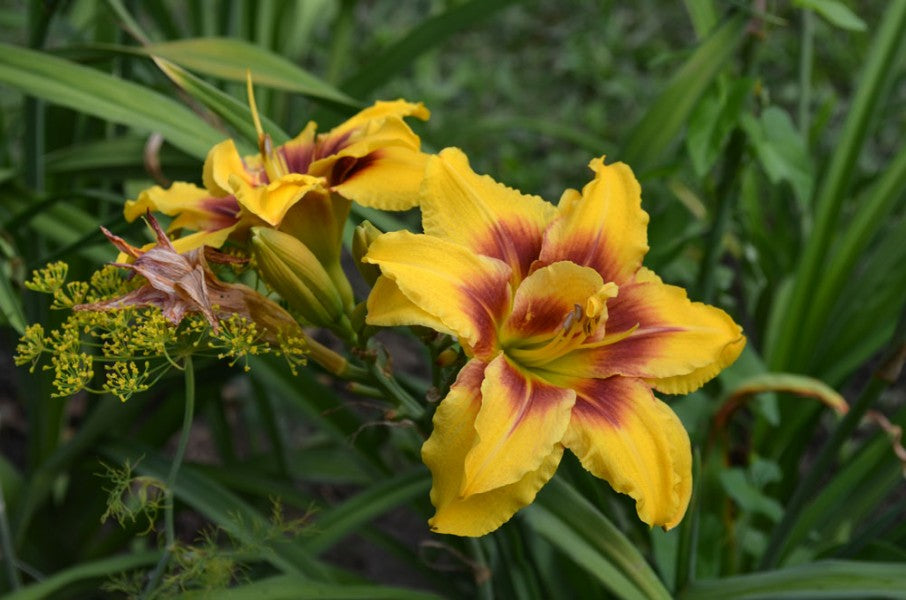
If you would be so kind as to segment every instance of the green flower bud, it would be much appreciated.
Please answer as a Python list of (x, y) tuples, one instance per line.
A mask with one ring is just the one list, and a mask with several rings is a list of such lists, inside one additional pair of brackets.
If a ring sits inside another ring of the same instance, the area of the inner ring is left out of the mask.
[(251, 247), (260, 273), (266, 282), (284, 298), (291, 307), (312, 324), (333, 328), (339, 323), (343, 314), (343, 302), (340, 294), (324, 267), (304, 244), (291, 235), (270, 228), (252, 227)]
[(376, 265), (365, 263), (362, 260), (371, 244), (382, 232), (372, 224), (366, 220), (355, 228), (352, 241), (352, 254), (356, 267), (363, 278), (372, 287), (381, 273), (380, 268)]

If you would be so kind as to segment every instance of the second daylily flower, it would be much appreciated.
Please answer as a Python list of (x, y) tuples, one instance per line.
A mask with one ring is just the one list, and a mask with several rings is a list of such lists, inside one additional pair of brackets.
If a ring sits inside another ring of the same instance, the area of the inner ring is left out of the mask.
[(421, 152), (419, 139), (404, 121), (405, 117), (429, 118), (429, 112), (422, 104), (398, 101), (376, 103), (325, 134), (316, 134), (316, 125), (311, 121), (296, 138), (280, 146), (272, 146), (269, 137), (261, 134), (259, 154), (242, 157), (232, 140), (224, 140), (210, 151), (205, 162), (203, 176), (204, 188), (179, 182), (166, 189), (156, 186), (142, 192), (136, 200), (127, 202), (123, 213), (130, 222), (149, 211), (157, 211), (175, 217), (169, 229), (185, 228), (196, 232), (175, 241), (180, 252), (204, 245), (220, 247), (230, 235), (244, 240), (250, 227), (258, 225), (278, 228), (300, 239), (326, 266), (338, 262), (342, 231), (352, 201), (377, 209), (402, 210), (416, 206), (427, 156)]
[[(422, 104), (403, 101), (377, 102), (325, 134), (316, 134), (316, 125), (311, 121), (296, 138), (280, 146), (274, 146), (259, 125), (250, 87), (250, 97), (259, 135), (259, 154), (242, 157), (231, 139), (226, 140), (212, 148), (205, 161), (203, 175), (204, 188), (179, 182), (166, 189), (156, 186), (142, 192), (137, 200), (126, 202), (124, 213), (129, 222), (148, 211), (158, 211), (174, 217), (169, 230), (186, 229), (194, 232), (173, 241), (176, 250), (183, 252), (205, 245), (219, 248), (229, 238), (242, 243), (248, 242), (253, 227), (277, 228), (301, 242), (328, 275), (341, 299), (344, 311), (351, 311), (354, 303), (351, 287), (340, 265), (342, 234), (352, 201), (377, 209), (402, 210), (417, 205), (427, 155), (421, 152), (419, 139), (404, 121), (405, 117), (429, 118), (429, 112)], [(274, 274), (262, 267), (262, 275), (273, 287), (281, 287)]]
[(435, 531), (476, 537), (495, 529), (535, 498), (537, 491), (553, 476), (565, 447), (577, 455), (586, 469), (635, 499), (639, 518), (650, 524), (673, 528), (684, 515), (691, 493), (691, 454), (688, 436), (676, 414), (652, 392), (685, 393), (697, 388), (735, 360), (746, 342), (738, 325), (722, 310), (688, 300), (683, 289), (666, 284), (641, 264), (647, 249), (647, 214), (641, 209), (640, 186), (625, 164), (605, 165), (602, 158), (590, 162), (596, 177), (580, 192), (568, 189), (557, 208), (537, 197), (523, 195), (471, 170), (464, 154), (451, 148), (428, 161), (421, 205), (425, 234), (387, 233), (372, 243), (365, 260), (380, 266), (382, 272), (368, 301), (368, 322), (378, 325), (424, 325), (457, 337), (470, 359), (434, 415), (434, 430), (421, 452), (434, 477), (431, 498), (437, 510), (430, 523)]

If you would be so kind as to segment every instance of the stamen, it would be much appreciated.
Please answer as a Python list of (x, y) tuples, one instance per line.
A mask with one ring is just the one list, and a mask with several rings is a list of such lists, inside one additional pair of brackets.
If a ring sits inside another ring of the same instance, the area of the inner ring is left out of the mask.
[(588, 341), (599, 329), (601, 322), (607, 319), (607, 300), (616, 296), (618, 289), (614, 283), (607, 283), (586, 299), (585, 307), (575, 304), (572, 310), (568, 311), (559, 330), (550, 338), (542, 342), (518, 344), (508, 348), (507, 352), (515, 360), (527, 366), (541, 366), (577, 349), (588, 349), (608, 345), (628, 336), (637, 329), (638, 325), (625, 332), (603, 338), (593, 342)]

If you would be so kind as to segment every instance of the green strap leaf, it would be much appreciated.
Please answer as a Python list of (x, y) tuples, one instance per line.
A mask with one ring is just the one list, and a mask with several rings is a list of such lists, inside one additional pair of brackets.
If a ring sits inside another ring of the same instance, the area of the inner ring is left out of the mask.
[(40, 52), (0, 43), (0, 82), (20, 90), (27, 94), (113, 122), (149, 132), (158, 132), (170, 143), (199, 158), (204, 158), (211, 146), (222, 140), (225, 136), (183, 105), (146, 87)]
[(317, 535), (306, 540), (303, 545), (315, 555), (323, 552), (376, 517), (393, 508), (411, 501), (422, 495), (426, 496), (430, 486), (430, 480), (423, 468), (416, 471), (386, 480), (367, 489), (339, 506), (322, 512), (316, 520)]
[(80, 564), (58, 572), (40, 582), (29, 585), (5, 596), (5, 600), (41, 600), (49, 597), (73, 584), (100, 578), (106, 578), (118, 573), (152, 565), (159, 559), (161, 551), (149, 551), (130, 554), (120, 555), (100, 560)]
[(164, 58), (192, 71), (228, 80), (245, 82), (247, 70), (251, 70), (253, 82), (258, 85), (294, 92), (338, 104), (355, 107), (361, 105), (353, 98), (282, 57), (254, 44), (242, 40), (214, 37), (210, 38), (194, 38), (153, 44), (137, 49), (140, 53)]
[(793, 3), (801, 7), (813, 10), (820, 15), (831, 24), (839, 28), (852, 31), (867, 31), (867, 24), (860, 18), (845, 4), (837, 0), (797, 0)]
[(671, 598), (670, 594), (631, 541), (583, 496), (561, 478), (555, 477), (539, 494), (535, 503), (524, 512), (531, 525), (554, 546), (560, 550), (597, 578), (612, 591), (622, 598)]
[(768, 572), (724, 578), (718, 580), (694, 582), (680, 597), (684, 600), (722, 600), (728, 598), (737, 600), (779, 598), (869, 598), (873, 597), (894, 598), (906, 598), (906, 567), (901, 563), (877, 563), (846, 561), (821, 561), (806, 565)]
[(687, 122), (697, 102), (724, 64), (734, 53), (745, 37), (745, 20), (741, 15), (727, 21), (699, 46), (671, 80), (664, 91), (629, 134), (619, 158), (631, 165), (637, 172), (655, 166), (659, 158)]
[(897, 72), (892, 67), (906, 39), (902, 34), (906, 24), (906, 2), (893, 2), (888, 5), (863, 70), (842, 132), (835, 146), (835, 150), (815, 198), (815, 225), (802, 254), (796, 273), (789, 304), (785, 306), (776, 305), (773, 311), (782, 311), (779, 322), (784, 335), (775, 338), (767, 353), (771, 368), (775, 370), (801, 370), (815, 348), (802, 342), (800, 335), (806, 315), (815, 308), (813, 303), (816, 286), (826, 274), (826, 258), (838, 231), (838, 217), (849, 188), (858, 157), (869, 131), (869, 123), (885, 97), (883, 91), (887, 83)]
[(256, 582), (218, 591), (213, 594), (209, 591), (202, 590), (185, 593), (177, 597), (183, 599), (202, 599), (214, 597), (225, 600), (296, 600), (319, 599), (344, 600), (440, 600), (440, 596), (431, 593), (381, 585), (350, 585), (315, 583), (305, 579), (288, 575), (267, 578)]

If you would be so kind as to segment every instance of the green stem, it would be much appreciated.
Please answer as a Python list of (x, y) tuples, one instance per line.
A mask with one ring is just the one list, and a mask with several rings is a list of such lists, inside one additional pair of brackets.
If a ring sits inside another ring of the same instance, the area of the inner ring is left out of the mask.
[(394, 401), (398, 407), (398, 416), (405, 416), (417, 421), (424, 416), (425, 410), (422, 404), (412, 396), (392, 374), (389, 365), (389, 357), (385, 348), (378, 343), (372, 340), (368, 347), (372, 357), (368, 370), (370, 376), (368, 380), (364, 382), (374, 385), (384, 393), (386, 397)]
[(403, 387), (393, 376), (386, 371), (386, 365), (381, 363), (381, 361), (377, 361), (372, 365), (370, 370), (374, 383), (382, 390), (393, 400), (394, 400), (400, 409), (399, 414), (417, 420), (421, 419), (425, 413), (424, 407), (407, 391)]
[(185, 385), (184, 417), (181, 432), (165, 485), (165, 505), (164, 509), (166, 546), (164, 552), (151, 575), (148, 582), (141, 595), (142, 599), (148, 598), (153, 591), (157, 588), (172, 555), (176, 542), (174, 519), (175, 507), (175, 496), (174, 492), (178, 475), (188, 443), (194, 414), (195, 398), (195, 377), (191, 355), (185, 357), (184, 365)]
[(774, 528), (761, 562), (762, 569), (775, 567), (784, 554), (789, 534), (794, 530), (794, 526), (807, 502), (813, 497), (818, 487), (833, 464), (843, 443), (849, 438), (870, 407), (875, 404), (883, 391), (897, 379), (906, 355), (906, 311), (901, 316), (894, 333), (885, 361), (862, 392), (821, 450), (814, 464), (806, 476), (797, 487), (789, 501), (781, 522)]
[(7, 516), (5, 498), (1, 480), (0, 480), (0, 544), (2, 544), (3, 557), (7, 570), (10, 584), (12, 588), (18, 590), (23, 585), (17, 568), (17, 563)]

